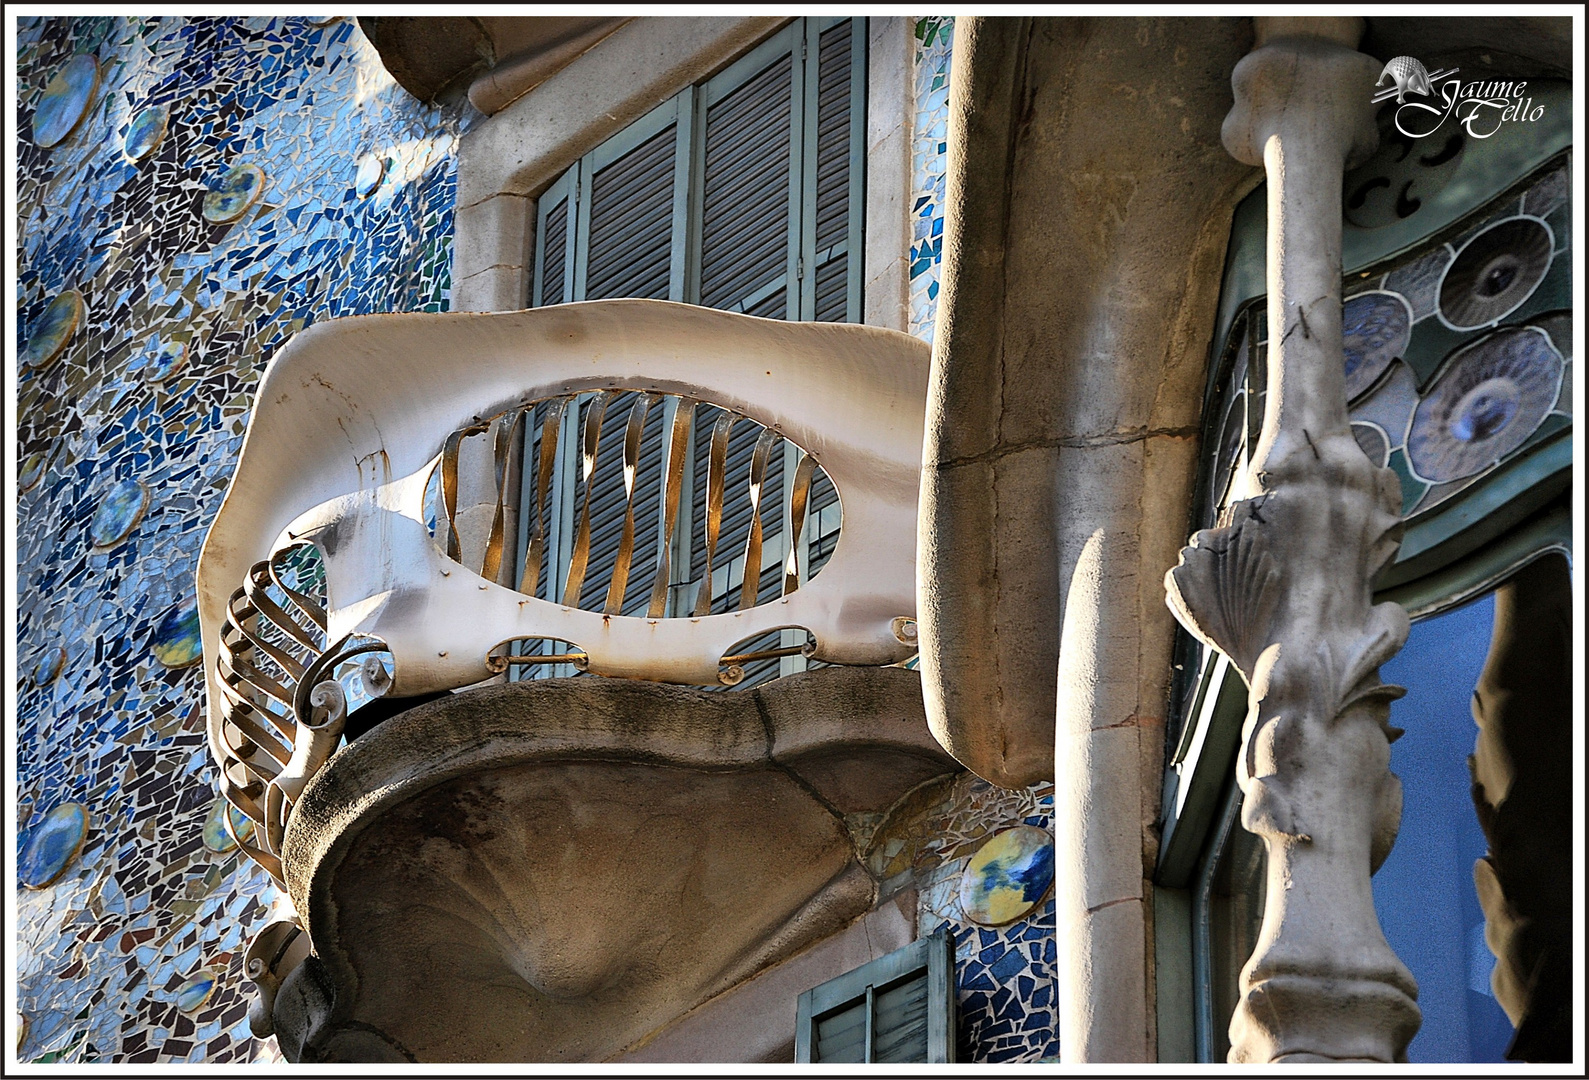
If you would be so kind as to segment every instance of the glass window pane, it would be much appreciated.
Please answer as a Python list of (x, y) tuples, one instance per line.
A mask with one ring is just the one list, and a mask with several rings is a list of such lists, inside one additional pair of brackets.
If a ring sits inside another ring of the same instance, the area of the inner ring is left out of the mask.
[(1384, 681), (1408, 687), (1407, 696), (1393, 705), (1390, 722), (1407, 733), (1392, 746), (1391, 768), (1401, 779), (1404, 790), (1402, 825), (1395, 847), (1373, 881), (1376, 910), (1389, 943), (1417, 979), (1423, 1024), (1407, 1051), (1411, 1062), (1501, 1062), (1513, 1029), (1489, 988), (1494, 958), (1484, 943), (1484, 918), (1474, 886), (1473, 865), (1488, 849), (1473, 806), (1467, 758), (1473, 752), (1477, 731), (1469, 706), (1490, 646), (1495, 600), (1490, 597), (1415, 625), (1403, 650), (1381, 669)]

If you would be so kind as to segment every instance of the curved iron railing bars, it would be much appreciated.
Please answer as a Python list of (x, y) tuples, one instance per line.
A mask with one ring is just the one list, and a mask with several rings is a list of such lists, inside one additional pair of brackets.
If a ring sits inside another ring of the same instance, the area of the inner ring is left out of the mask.
[[(529, 437), (535, 407), (547, 402), (532, 484), (526, 467), (529, 539), (516, 591), (535, 597), (547, 562), (547, 524), (559, 434), (572, 409), (580, 424), (579, 463), (580, 489), (571, 555), (560, 595), (563, 606), (578, 607), (590, 564), (596, 469), (603, 448), (602, 429), (608, 410), (627, 389), (619, 387), (596, 391), (578, 418), (578, 394), (569, 394), (529, 403), (455, 430), (444, 442), (439, 463), (438, 544), (454, 562), (465, 563), (457, 527), (459, 485), (458, 464), (464, 438), (490, 433), (497, 506), (478, 570), (485, 580), (497, 581), (502, 568), (509, 457), (520, 429)], [(634, 391), (622, 439), (623, 525), (603, 606), (604, 615), (621, 616), (636, 551), (637, 480), (646, 418), (655, 407), (673, 401), (665, 470), (659, 481), (662, 525), (646, 618), (666, 618), (673, 543), (679, 525), (685, 463), (700, 400), (652, 391)], [(707, 458), (701, 577), (689, 618), (708, 615), (716, 597), (713, 570), (723, 523), (730, 435), (737, 421), (755, 419), (724, 409), (713, 423)], [(763, 426), (752, 451), (746, 486), (751, 509), (738, 609), (756, 607), (763, 548), (763, 512), (766, 478), (772, 453), (782, 433)], [(787, 488), (790, 537), (799, 537), (805, 527), (818, 461), (802, 447)], [(810, 643), (722, 656), (719, 682), (732, 687), (744, 679), (743, 663), (811, 653)], [(585, 654), (575, 650), (529, 655), (494, 655), (487, 660), (489, 670), (500, 674), (510, 665), (571, 664), (584, 671)], [(793, 543), (782, 566), (780, 595), (787, 596), (801, 588), (802, 574), (797, 547)], [(557, 595), (556, 581), (548, 591)]]
[(354, 641), (353, 634), (328, 642), (325, 608), (309, 593), (289, 585), (282, 572), (288, 559), (311, 544), (290, 544), (253, 565), (228, 602), (217, 659), (217, 673), (223, 693), (221, 729), (224, 750), (219, 769), (220, 794), (255, 824), (253, 830), (238, 831), (229, 813), (223, 820), (237, 848), (284, 886), (280, 848), (293, 803), (336, 748), (347, 713), (347, 696), (335, 674), (340, 665), (363, 655), (359, 676), (367, 697), (378, 698), (391, 686), (391, 676), (375, 653), (387, 650), (382, 642)]

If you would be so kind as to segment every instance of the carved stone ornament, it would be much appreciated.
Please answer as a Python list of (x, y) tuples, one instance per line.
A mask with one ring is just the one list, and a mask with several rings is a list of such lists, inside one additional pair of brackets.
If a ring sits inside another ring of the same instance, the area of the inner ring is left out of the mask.
[(1372, 604), (1371, 580), (1398, 550), (1400, 493), (1395, 474), (1370, 462), (1351, 435), (1345, 399), (1341, 287), (1342, 172), (1371, 154), (1377, 141), (1371, 106), (1379, 62), (1353, 50), (1363, 28), (1359, 19), (1257, 19), (1257, 46), (1234, 70), (1235, 105), (1222, 128), (1226, 148), (1241, 161), (1266, 167), (1268, 183), (1268, 313), (1271, 348), (1266, 414), (1253, 461), (1218, 527), (1197, 533), (1166, 580), (1169, 604), (1183, 626), (1231, 659), (1248, 683), (1249, 707), (1236, 774), (1244, 794), (1242, 825), (1263, 838), (1268, 856), (1266, 905), (1257, 947), (1241, 974), (1240, 999), (1230, 1026), (1231, 1062), (1402, 1061), (1421, 1020), (1415, 980), (1386, 943), (1374, 910), (1370, 878), (1389, 852), (1399, 827), (1402, 798), (1400, 781), (1389, 771), (1389, 704), (1405, 691), (1380, 682), (1377, 669), (1400, 649), (1409, 631), (1408, 617), (1396, 603)]

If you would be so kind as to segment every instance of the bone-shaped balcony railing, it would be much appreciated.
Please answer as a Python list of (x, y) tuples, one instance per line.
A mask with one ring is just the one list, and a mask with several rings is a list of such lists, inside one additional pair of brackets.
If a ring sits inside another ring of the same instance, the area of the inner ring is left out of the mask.
[[(353, 668), (379, 648), (388, 659), (363, 666), (375, 692), (404, 697), (471, 686), (501, 672), (518, 642), (561, 642), (580, 668), (596, 674), (682, 683), (733, 683), (737, 647), (781, 631), (804, 631), (812, 659), (837, 664), (895, 664), (914, 653), (916, 514), (928, 368), (928, 347), (899, 332), (843, 324), (791, 324), (659, 301), (617, 300), (497, 314), (417, 314), (356, 317), (310, 326), (279, 352), (262, 377), (237, 469), (200, 554), (197, 578), (207, 674), (210, 744), (233, 802), (264, 828), (256, 855), (269, 868), (294, 798), (335, 745)], [(532, 416), (540, 439), (576, 438), (576, 467), (587, 481), (615, 454), (624, 525), (611, 558), (594, 559), (582, 505), (565, 556), (554, 556), (548, 506), (553, 458), (531, 455), (518, 485), (531, 509), (522, 559), (509, 520), (510, 466)], [(642, 496), (636, 443), (653, 415), (667, 419), (667, 465), (656, 485), (663, 535), (685, 511), (674, 472), (696, 423), (700, 562), (742, 560), (751, 583), (734, 604), (713, 564), (673, 575), (665, 542), (637, 578), (635, 552), (652, 548), (631, 520)], [(824, 475), (842, 499), (842, 535), (817, 576), (803, 573), (796, 557), (772, 589), (762, 583), (772, 521), (798, 538), (814, 483)], [(466, 442), (486, 439), (496, 503), (477, 552), (458, 528)], [(281, 568), (307, 543), (324, 565), (324, 604)], [(730, 500), (753, 497), (758, 502), (742, 543), (713, 535)], [(743, 423), (761, 426), (748, 462), (729, 470), (729, 431)], [(789, 480), (774, 500), (768, 476), (781, 459)], [(612, 443), (601, 425), (610, 408), (625, 417)], [(606, 591), (593, 603), (585, 584), (605, 575)]]

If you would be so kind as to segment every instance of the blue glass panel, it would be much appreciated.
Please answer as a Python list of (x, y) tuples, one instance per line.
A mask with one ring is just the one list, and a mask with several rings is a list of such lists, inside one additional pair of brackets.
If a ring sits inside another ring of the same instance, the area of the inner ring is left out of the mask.
[(1381, 669), (1385, 681), (1408, 687), (1408, 695), (1392, 707), (1391, 723), (1407, 732), (1392, 748), (1391, 767), (1405, 786), (1401, 832), (1390, 856), (1372, 882), (1376, 908), (1390, 945), (1417, 979), (1424, 1024), (1408, 1048), (1411, 1062), (1501, 1062), (1513, 1029), (1488, 988), (1494, 959), (1483, 943), (1483, 918), (1473, 882), (1473, 865), (1488, 849), (1471, 801), (1467, 756), (1473, 752), (1477, 731), (1468, 705), (1488, 653), (1494, 609), (1492, 596), (1414, 626), (1404, 650)]

